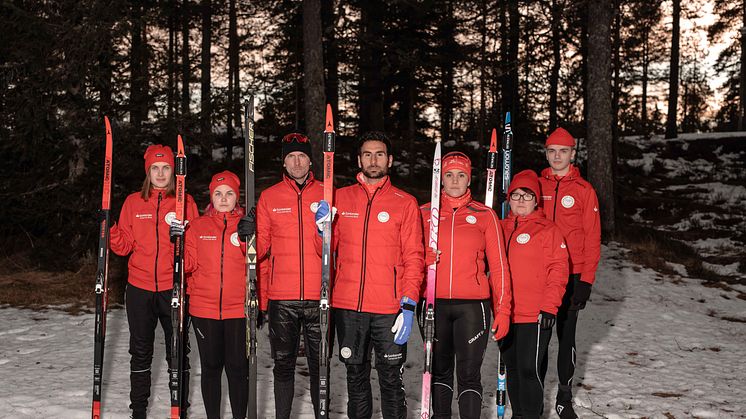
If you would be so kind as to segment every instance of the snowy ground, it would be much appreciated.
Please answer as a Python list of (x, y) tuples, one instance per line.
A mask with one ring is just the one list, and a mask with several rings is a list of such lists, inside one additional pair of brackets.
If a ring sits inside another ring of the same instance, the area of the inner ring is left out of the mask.
[[(582, 312), (578, 329), (579, 341), (575, 402), (580, 417), (633, 418), (717, 418), (746, 417), (746, 345), (746, 305), (731, 292), (703, 287), (698, 279), (667, 276), (633, 265), (626, 260), (626, 251), (613, 243), (603, 248), (603, 260), (591, 304)], [(74, 316), (57, 310), (37, 311), (2, 308), (0, 312), (0, 418), (90, 418), (93, 314)], [(127, 418), (129, 386), (126, 319), (122, 309), (110, 312), (107, 339), (103, 409), (105, 418)], [(150, 416), (161, 419), (168, 416), (169, 401), (163, 343), (156, 346)], [(405, 379), (411, 418), (418, 410), (422, 359), (421, 342), (416, 333), (411, 341)], [(271, 362), (266, 337), (260, 341), (259, 402), (261, 417), (273, 417)], [(491, 344), (482, 370), (485, 393), (482, 417), (495, 417), (494, 400), (496, 347)], [(332, 417), (344, 417), (346, 399), (343, 368), (335, 357), (332, 364)], [(313, 418), (304, 364), (298, 372), (294, 412), (298, 418)], [(191, 418), (204, 418), (198, 382), (201, 369), (194, 348)], [(546, 403), (550, 404), (556, 390), (556, 376), (551, 370), (547, 380)], [(377, 400), (377, 386), (374, 382), (374, 396)]]

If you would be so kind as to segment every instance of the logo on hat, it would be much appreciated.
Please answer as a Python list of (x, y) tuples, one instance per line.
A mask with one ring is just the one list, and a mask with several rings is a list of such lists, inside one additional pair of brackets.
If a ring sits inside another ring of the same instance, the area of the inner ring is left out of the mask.
[(388, 212), (384, 211), (382, 211), (378, 213), (377, 217), (378, 221), (382, 223), (387, 223), (385, 222), (389, 221), (390, 216)]
[(231, 244), (232, 244), (237, 247), (241, 246), (240, 245), (238, 234), (239, 233), (235, 232), (231, 234), (230, 238)]
[(165, 223), (170, 226), (176, 218), (176, 216), (175, 212), (172, 211), (167, 213), (164, 218)]
[(310, 205), (310, 210), (313, 212), (311, 213), (315, 213), (318, 211), (319, 203), (317, 202), (312, 202)]
[(155, 156), (158, 157), (163, 157), (166, 156), (162, 153), (156, 153)]
[(568, 195), (567, 195), (563, 197), (561, 201), (562, 206), (566, 208), (570, 208), (574, 206), (575, 200), (572, 196)]
[(352, 356), (352, 352), (350, 348), (348, 347), (344, 347), (340, 349), (340, 354), (344, 359), (348, 359)]
[(470, 224), (475, 224), (477, 221), (476, 217), (472, 215), (470, 215), (466, 217), (466, 222)]
[(528, 243), (531, 237), (530, 236), (528, 233), (523, 233), (519, 235), (518, 235), (516, 239), (517, 243), (521, 244), (525, 244)]
[(221, 177), (217, 178), (217, 181), (224, 181), (225, 179), (225, 177)]

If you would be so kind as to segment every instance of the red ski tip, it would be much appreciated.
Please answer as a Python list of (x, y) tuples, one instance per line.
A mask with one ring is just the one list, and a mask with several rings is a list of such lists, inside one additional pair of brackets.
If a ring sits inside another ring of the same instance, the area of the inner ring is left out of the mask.
[(494, 127), (492, 131), (491, 138), (489, 152), (493, 153), (497, 151), (497, 132), (495, 128)]
[(184, 148), (182, 137), (181, 135), (178, 135), (177, 140), (177, 156), (183, 157), (184, 155), (185, 157)]
[(330, 104), (327, 104), (326, 113), (325, 133), (326, 132), (332, 132), (334, 131), (333, 120), (332, 109)]
[(107, 135), (111, 135), (111, 127), (110, 122), (108, 116), (104, 116), (104, 117), (106, 132)]

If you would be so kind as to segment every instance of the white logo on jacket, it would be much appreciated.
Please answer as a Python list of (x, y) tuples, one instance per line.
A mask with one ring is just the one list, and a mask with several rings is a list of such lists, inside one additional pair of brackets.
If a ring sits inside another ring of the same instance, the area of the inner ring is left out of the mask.
[(476, 224), (477, 220), (475, 216), (471, 215), (468, 215), (465, 220), (466, 220), (467, 223), (472, 224)]
[(525, 244), (528, 243), (531, 237), (528, 233), (523, 233), (519, 235), (518, 235), (516, 239), (517, 243), (521, 244)]
[(284, 208), (273, 208), (272, 211), (276, 213), (290, 213), (292, 212), (292, 208), (288, 207)]
[(144, 220), (145, 219), (152, 219), (153, 217), (153, 215), (148, 213), (149, 214), (135, 214), (135, 218)]
[(378, 221), (382, 223), (387, 223), (385, 222), (389, 221), (390, 217), (389, 213), (385, 211), (382, 211), (378, 213), (377, 217)]
[(317, 202), (312, 202), (310, 205), (310, 209), (312, 213), (316, 213), (318, 211), (319, 203)]
[(563, 249), (565, 249), (567, 247), (565, 243), (563, 242), (560, 247)]
[[(170, 226), (175, 219), (176, 219), (176, 215), (175, 212), (172, 211), (167, 213), (164, 218), (165, 223)], [(183, 221), (185, 220), (181, 220), (179, 221)]]
[(237, 232), (235, 232), (231, 234), (230, 239), (231, 244), (232, 244), (237, 247), (241, 246), (240, 245), (239, 237)]
[(209, 235), (200, 235), (199, 238), (200, 240), (213, 241), (217, 241), (217, 236)]
[(345, 218), (357, 218), (359, 217), (359, 213), (355, 212), (351, 212), (343, 211), (339, 213), (341, 214), (340, 215)]
[(568, 195), (567, 195), (562, 198), (561, 202), (562, 206), (566, 208), (570, 208), (574, 206), (575, 202), (575, 200), (572, 196)]
[(340, 349), (340, 354), (344, 359), (348, 359), (351, 357), (352, 353), (351, 349), (348, 347), (344, 347)]

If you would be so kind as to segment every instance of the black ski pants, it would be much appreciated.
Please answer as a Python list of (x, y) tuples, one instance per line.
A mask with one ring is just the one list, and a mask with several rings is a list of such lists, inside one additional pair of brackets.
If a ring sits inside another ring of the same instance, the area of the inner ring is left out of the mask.
[(398, 314), (376, 314), (340, 309), (334, 309), (334, 318), (340, 349), (340, 360), (345, 364), (347, 371), (347, 387), (348, 393), (347, 416), (352, 419), (368, 419), (372, 417), (372, 391), (370, 381), (371, 366), (370, 359), (371, 348), (375, 353), (375, 367), (378, 373), (381, 398), (381, 410), (384, 419), (404, 419), (407, 414), (405, 393), (402, 379), (403, 367), (406, 357), (406, 345), (396, 345), (391, 330)]
[(274, 389), (276, 418), (290, 418), (295, 391), (294, 378), (301, 333), (302, 331), (306, 351), (310, 377), (311, 398), (314, 408), (314, 414), (318, 417), (319, 391), (319, 348), (321, 336), (320, 325), (319, 300), (290, 301), (270, 300), (268, 305), (269, 325), (269, 333), (272, 356), (274, 360)]
[[(451, 407), (454, 390), (454, 366), (455, 366), (458, 388), (459, 417), (464, 418), (479, 418), (481, 413), (482, 396), (481, 367), (489, 339), (489, 329), (491, 325), (491, 308), (489, 300), (459, 300), (437, 299), (435, 305), (435, 340), (433, 348), (432, 387), (431, 385), (433, 418), (448, 418), (452, 416)], [(424, 299), (418, 306), (418, 317), (421, 327), (424, 323)]]
[(514, 417), (520, 417), (524, 419), (538, 419), (543, 411), (543, 378), (540, 372), (540, 363), (546, 353), (551, 336), (551, 329), (541, 329), (538, 323), (515, 323), (511, 325), (509, 333), (502, 341), (500, 348), (506, 366), (508, 394)]
[(248, 364), (246, 356), (246, 318), (240, 318), (220, 320), (192, 317), (193, 324), (199, 351), (201, 366), (201, 388), (207, 419), (220, 419), (222, 384), (222, 373), (224, 368), (227, 376), (229, 396), (233, 418), (242, 419), (246, 417), (248, 397)]
[[(558, 341), (557, 366), (559, 385), (559, 390), (557, 394), (557, 402), (564, 402), (572, 400), (572, 384), (576, 363), (576, 328), (579, 311), (576, 309), (571, 309), (571, 298), (574, 291), (574, 286), (580, 279), (580, 274), (571, 274), (566, 289), (561, 305), (558, 311), (556, 325), (556, 330)], [(548, 354), (545, 352), (541, 366), (541, 371), (542, 381), (546, 374), (548, 366)]]
[[(130, 379), (131, 383), (130, 400), (130, 409), (139, 413), (145, 413), (150, 395), (151, 379), (151, 368), (154, 349), (155, 330), (159, 322), (164, 332), (167, 365), (170, 365), (171, 357), (170, 353), (172, 334), (171, 311), (171, 290), (155, 292), (144, 290), (128, 284), (126, 288), (125, 299), (125, 305), (130, 335), (129, 352), (131, 356), (130, 365)], [(182, 399), (185, 410), (189, 407), (189, 362), (188, 355), (190, 351), (188, 327), (189, 327), (188, 302), (185, 299), (184, 337), (184, 354), (182, 362), (183, 379), (182, 392)]]

